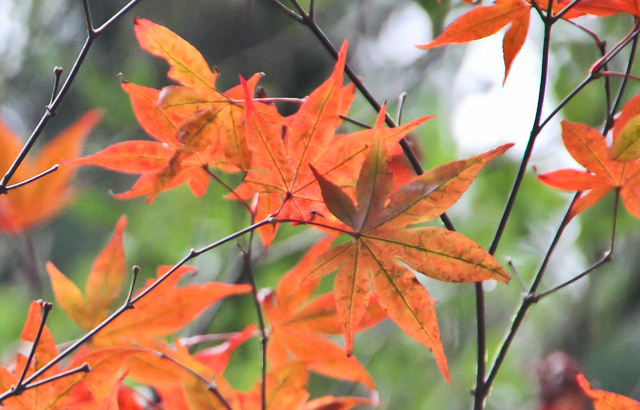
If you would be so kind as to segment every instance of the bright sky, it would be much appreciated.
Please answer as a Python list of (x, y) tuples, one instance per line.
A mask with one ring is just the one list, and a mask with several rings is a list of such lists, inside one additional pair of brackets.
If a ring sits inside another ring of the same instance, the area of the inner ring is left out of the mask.
[[(541, 25), (534, 16), (527, 41), (514, 62), (507, 83), (503, 86), (504, 68), (502, 45), (504, 30), (493, 36), (463, 45), (452, 45), (448, 47), (466, 47), (466, 52), (451, 89), (453, 102), (451, 124), (452, 136), (458, 143), (461, 155), (471, 155), (507, 142), (515, 142), (516, 146), (509, 151), (508, 155), (515, 159), (521, 158), (528, 139), (536, 108), (540, 73)], [(415, 48), (415, 44), (429, 42), (431, 29), (429, 18), (419, 6), (410, 3), (389, 16), (380, 34), (376, 47), (381, 56), (391, 64), (401, 66), (411, 64), (426, 51)], [(554, 148), (560, 136), (560, 114), (547, 125), (538, 139), (532, 160), (542, 170), (567, 166), (574, 166), (575, 162), (563, 151)], [(553, 95), (548, 95), (545, 113), (549, 113), (558, 102)]]

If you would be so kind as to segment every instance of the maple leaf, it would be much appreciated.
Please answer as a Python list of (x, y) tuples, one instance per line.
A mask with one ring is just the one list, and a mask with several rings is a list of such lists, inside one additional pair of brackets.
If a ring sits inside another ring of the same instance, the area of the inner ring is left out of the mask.
[[(177, 112), (184, 120), (178, 133), (179, 140), (184, 145), (176, 153), (165, 170), (160, 173), (156, 182), (156, 186), (150, 197), (171, 180), (180, 169), (182, 160), (197, 152), (209, 162), (222, 164), (236, 170), (248, 169), (251, 155), (245, 140), (243, 128), (244, 108), (242, 104), (236, 102), (233, 98), (242, 98), (242, 91), (239, 87), (223, 93), (216, 89), (217, 70), (212, 73), (201, 54), (190, 44), (168, 29), (147, 20), (136, 18), (134, 30), (141, 47), (152, 54), (166, 60), (170, 67), (168, 77), (183, 85), (178, 87), (165, 87), (158, 103), (164, 112)], [(251, 81), (254, 87), (260, 76), (256, 74)]]
[[(188, 266), (182, 266), (176, 270), (159, 285), (155, 288), (153, 297), (144, 298), (137, 302), (134, 309), (125, 311), (107, 327), (93, 338), (92, 342), (94, 346), (130, 345), (134, 344), (154, 346), (156, 339), (172, 334), (183, 328), (198, 316), (201, 312), (225, 297), (249, 293), (251, 289), (250, 285), (242, 284), (235, 285), (213, 282), (202, 284), (192, 284), (181, 287), (177, 287), (178, 282), (182, 276), (195, 272), (195, 268)], [(157, 269), (157, 279), (162, 276), (171, 268), (167, 266), (162, 266)], [(143, 289), (151, 285), (155, 280), (148, 279)], [(145, 329), (144, 333), (139, 331)]]
[(633, 134), (639, 130), (639, 117), (634, 117), (629, 114), (634, 105), (626, 105), (623, 114), (616, 122), (613, 134), (614, 140), (610, 153), (607, 147), (605, 137), (596, 130), (585, 125), (566, 121), (562, 121), (562, 139), (567, 150), (576, 161), (587, 170), (564, 169), (543, 174), (538, 176), (539, 181), (555, 188), (572, 191), (582, 191), (581, 195), (573, 205), (569, 216), (574, 217), (595, 204), (613, 189), (618, 189), (624, 205), (630, 213), (636, 217), (640, 218), (640, 197), (638, 189), (640, 185), (640, 163), (637, 159), (640, 153), (635, 146)]
[[(11, 190), (5, 195), (0, 195), (0, 231), (11, 233), (21, 233), (52, 218), (69, 204), (73, 196), (73, 191), (69, 184), (75, 172), (73, 168), (65, 165), (63, 160), (70, 160), (80, 155), (82, 146), (88, 134), (99, 121), (101, 116), (98, 111), (89, 111), (73, 125), (60, 133), (43, 148), (34, 161), (28, 157), (24, 160), (14, 175), (13, 180), (17, 182), (23, 181), (51, 168), (56, 163), (60, 164), (59, 169), (51, 174), (21, 187)], [(0, 172), (5, 172), (13, 162), (23, 145), (18, 137), (0, 121)]]
[[(351, 236), (353, 240), (328, 250), (316, 259), (311, 276), (321, 276), (338, 271), (334, 284), (338, 313), (341, 319), (348, 353), (352, 352), (354, 335), (364, 315), (371, 294), (370, 283), (380, 303), (390, 316), (406, 333), (432, 350), (443, 375), (449, 380), (447, 364), (440, 340), (434, 305), (426, 290), (408, 267), (436, 279), (454, 282), (476, 282), (492, 279), (507, 283), (510, 277), (492, 256), (470, 239), (456, 232), (434, 227), (407, 228), (408, 226), (424, 222), (439, 216), (459, 198), (485, 164), (506, 151), (514, 144), (507, 144), (477, 156), (449, 163), (426, 172), (392, 194), (392, 176), (387, 167), (388, 154), (379, 134), (362, 167), (356, 187), (356, 205), (346, 192), (319, 173), (315, 172), (328, 208), (346, 227), (342, 231)], [(379, 118), (375, 130), (381, 132), (383, 125), (383, 118)]]
[[(157, 141), (126, 141), (112, 145), (94, 154), (69, 162), (75, 166), (93, 165), (114, 171), (131, 174), (143, 174), (129, 191), (114, 196), (123, 199), (150, 194), (154, 191), (159, 174), (167, 167), (171, 159), (182, 146), (177, 137), (180, 123), (182, 119), (174, 113), (166, 112), (156, 107), (160, 91), (123, 81), (122, 88), (129, 96), (135, 116), (142, 128)], [(172, 180), (167, 182), (161, 189), (167, 190), (175, 187), (185, 182), (189, 182), (190, 187), (195, 196), (202, 196), (206, 191), (209, 181), (209, 177), (203, 168), (204, 162), (196, 157), (191, 157), (181, 161), (181, 167)]]
[[(276, 113), (261, 113), (257, 111), (250, 92), (245, 92), (246, 110), (246, 138), (253, 153), (252, 167), (244, 178), (244, 182), (235, 192), (245, 200), (257, 192), (259, 196), (254, 218), (260, 220), (270, 215), (277, 215), (281, 218), (308, 219), (312, 211), (323, 212), (325, 208), (319, 188), (308, 165), (312, 164), (321, 175), (330, 175), (340, 186), (354, 183), (366, 152), (375, 139), (375, 133), (369, 129), (346, 135), (334, 135), (342, 120), (340, 116), (348, 111), (354, 95), (354, 87), (342, 85), (347, 45), (346, 41), (341, 49), (332, 74), (328, 79), (309, 95), (295, 115), (285, 118)], [(431, 117), (423, 117), (400, 127), (384, 130), (384, 141), (390, 147), (394, 146), (407, 134)], [(264, 243), (268, 246), (275, 235), (277, 225), (265, 227), (259, 231)], [(384, 116), (384, 108), (379, 115)]]
[[(313, 261), (328, 249), (335, 237), (329, 237), (314, 245), (294, 268), (282, 277), (276, 290), (263, 296), (262, 304), (271, 326), (271, 330), (268, 347), (268, 362), (275, 367), (293, 361), (300, 361), (306, 363), (308, 369), (331, 377), (360, 382), (371, 390), (375, 389), (375, 384), (366, 370), (355, 358), (346, 356), (342, 347), (326, 339), (322, 334), (339, 334), (343, 331), (336, 311), (335, 297), (332, 292), (325, 294), (305, 303), (319, 285), (319, 279), (304, 281), (300, 287), (300, 280), (307, 275)], [(374, 297), (368, 303), (367, 314), (358, 331), (376, 324), (387, 317)]]
[(513, 61), (523, 46), (528, 32), (530, 17), (531, 4), (523, 0), (496, 0), (494, 5), (477, 7), (458, 18), (446, 28), (442, 34), (430, 43), (416, 46), (423, 49), (429, 49), (455, 43), (464, 43), (484, 38), (496, 33), (509, 24), (503, 40), (503, 51), (505, 67), (504, 81), (506, 82)]
[[(95, 165), (118, 172), (137, 174), (142, 174), (131, 190), (115, 196), (122, 199), (148, 195), (147, 202), (151, 203), (159, 193), (187, 182), (196, 196), (203, 196), (209, 184), (209, 177), (203, 167), (211, 166), (230, 173), (249, 168), (251, 154), (244, 137), (244, 105), (241, 101), (245, 91), (239, 85), (222, 93), (215, 88), (218, 72), (212, 72), (201, 54), (190, 44), (166, 28), (150, 21), (137, 18), (135, 22), (135, 34), (142, 48), (168, 62), (170, 69), (168, 76), (184, 86), (168, 86), (159, 91), (123, 81), (122, 87), (129, 95), (136, 118), (144, 130), (157, 141), (129, 141), (113, 145), (95, 154), (73, 162), (77, 165)], [(253, 91), (261, 76), (257, 73), (248, 80), (249, 88)], [(275, 110), (266, 104), (259, 104), (261, 110)]]
[(126, 217), (121, 217), (116, 226), (115, 232), (109, 243), (97, 258), (93, 265), (86, 284), (85, 297), (76, 285), (57, 269), (53, 263), (48, 262), (46, 268), (50, 278), (55, 297), (59, 305), (66, 311), (67, 315), (85, 330), (91, 330), (108, 316), (108, 309), (120, 294), (121, 289), (127, 273), (123, 244), (123, 235), (126, 224)]
[[(582, 0), (574, 5), (570, 11), (566, 14), (566, 18), (572, 18), (587, 14), (601, 17), (608, 16), (619, 13), (626, 13), (631, 14), (637, 17), (640, 16), (638, 5), (635, 0)], [(569, 4), (569, 1), (564, 1), (563, 4)]]
[[(155, 339), (171, 334), (181, 329), (208, 307), (224, 297), (249, 293), (251, 288), (248, 284), (232, 285), (214, 282), (201, 285), (192, 284), (180, 288), (176, 285), (183, 275), (195, 272), (195, 268), (188, 266), (182, 266), (173, 273), (154, 289), (154, 297), (144, 298), (137, 302), (134, 309), (126, 311), (117, 318), (104, 330), (92, 339), (95, 346), (111, 346), (121, 344), (129, 345), (133, 343), (153, 345)], [(123, 282), (126, 277), (126, 266), (123, 245), (123, 233), (127, 221), (124, 217), (119, 220), (112, 238), (106, 247), (97, 258), (93, 265), (87, 281), (85, 296), (74, 284), (51, 263), (47, 263), (47, 270), (50, 276), (56, 299), (70, 317), (86, 330), (91, 329), (107, 317), (109, 307), (119, 295)], [(157, 269), (158, 278), (168, 271), (169, 267), (162, 266)], [(152, 284), (154, 280), (147, 280), (145, 288)], [(139, 328), (144, 328), (146, 332), (140, 332)]]
[(576, 380), (582, 389), (593, 401), (594, 410), (610, 410), (614, 409), (619, 410), (640, 410), (640, 403), (628, 397), (621, 395), (592, 388), (586, 378), (581, 374), (576, 374)]

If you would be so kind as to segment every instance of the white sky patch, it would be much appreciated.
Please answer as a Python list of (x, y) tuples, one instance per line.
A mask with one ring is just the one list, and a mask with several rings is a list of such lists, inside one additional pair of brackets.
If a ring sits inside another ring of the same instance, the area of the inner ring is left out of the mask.
[[(461, 157), (487, 150), (504, 143), (511, 142), (517, 144), (507, 153), (514, 159), (520, 159), (526, 147), (536, 110), (539, 88), (541, 56), (541, 27), (533, 17), (530, 31), (526, 42), (514, 61), (507, 81), (503, 87), (504, 67), (502, 44), (504, 30), (492, 36), (469, 43), (463, 60), (453, 86), (453, 95), (452, 120), (454, 137), (459, 144)], [(538, 136), (531, 163), (539, 166), (541, 170), (562, 168), (575, 163), (565, 151), (561, 143), (560, 115), (556, 115)], [(558, 102), (548, 85), (543, 120), (557, 106)], [(548, 84), (553, 84), (552, 67)]]
[(417, 48), (414, 44), (426, 43), (431, 41), (431, 23), (425, 11), (418, 5), (411, 3), (391, 14), (384, 24), (380, 32), (376, 46), (379, 50), (386, 63), (399, 66), (405, 66), (410, 64), (424, 55), (425, 51)]
[(0, 0), (0, 75), (12, 76), (22, 67), (22, 50), (26, 46), (28, 39), (28, 31), (26, 28), (26, 22), (30, 8), (31, 1), (16, 2), (9, 0)]

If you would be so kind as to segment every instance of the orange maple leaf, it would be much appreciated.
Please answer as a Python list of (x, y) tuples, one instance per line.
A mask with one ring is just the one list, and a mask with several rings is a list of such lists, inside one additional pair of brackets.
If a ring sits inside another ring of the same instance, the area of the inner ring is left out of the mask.
[[(244, 105), (241, 101), (244, 97), (244, 89), (238, 85), (222, 93), (215, 88), (218, 72), (212, 72), (203, 57), (192, 45), (166, 28), (144, 19), (135, 19), (135, 32), (141, 47), (154, 55), (165, 59), (170, 67), (168, 76), (184, 86), (170, 86), (157, 90), (125, 82), (121, 85), (130, 98), (136, 118), (144, 130), (157, 141), (128, 141), (113, 145), (95, 154), (73, 162), (77, 165), (95, 165), (115, 171), (142, 175), (130, 190), (115, 197), (122, 199), (146, 195), (150, 204), (160, 192), (188, 182), (195, 196), (204, 195), (209, 184), (209, 176), (203, 167), (210, 166), (231, 172), (248, 169), (251, 155), (244, 137)], [(252, 91), (261, 77), (257, 73), (248, 80), (249, 87)], [(275, 110), (267, 105), (260, 104), (261, 110)]]
[(86, 284), (85, 297), (76, 285), (57, 269), (53, 263), (47, 262), (46, 268), (49, 275), (56, 300), (61, 307), (66, 311), (67, 315), (85, 330), (91, 330), (108, 316), (108, 310), (110, 306), (118, 297), (127, 274), (126, 264), (123, 246), (123, 235), (126, 224), (126, 217), (121, 217), (116, 227), (115, 232), (109, 243), (97, 258), (93, 265)]
[[(342, 332), (340, 321), (337, 315), (334, 293), (327, 293), (305, 303), (319, 285), (319, 278), (304, 281), (303, 286), (298, 286), (301, 279), (308, 275), (312, 262), (329, 248), (335, 237), (329, 237), (312, 247), (295, 267), (282, 277), (276, 290), (263, 296), (263, 305), (271, 326), (268, 348), (268, 362), (274, 367), (293, 361), (300, 361), (306, 363), (308, 369), (331, 377), (360, 382), (371, 390), (375, 389), (375, 384), (366, 370), (354, 357), (345, 355), (344, 348), (325, 338), (324, 334), (338, 334)], [(372, 297), (367, 306), (367, 313), (358, 331), (376, 324), (387, 317), (386, 313), (382, 310), (375, 297)]]
[(507, 78), (513, 61), (525, 42), (529, 27), (531, 4), (523, 0), (496, 0), (494, 5), (477, 7), (458, 18), (446, 28), (442, 34), (430, 43), (416, 46), (423, 49), (429, 49), (453, 43), (464, 43), (484, 38), (496, 33), (504, 27), (510, 25), (504, 36), (503, 49), (505, 68), (504, 82)]
[[(295, 361), (280, 365), (272, 369), (267, 373), (266, 386), (266, 408), (274, 410), (285, 409), (314, 410), (346, 410), (359, 405), (376, 405), (375, 401), (364, 398), (354, 397), (341, 397), (325, 396), (308, 401), (310, 395), (307, 389), (308, 379), (309, 377), (304, 362)], [(261, 386), (259, 381), (250, 392), (239, 394), (236, 398), (237, 402), (233, 403), (232, 408), (242, 410), (250, 410), (261, 408)]]
[[(57, 163), (61, 166), (57, 171), (40, 179), (10, 191), (5, 195), (0, 195), (0, 231), (11, 233), (21, 233), (52, 218), (69, 204), (73, 196), (73, 191), (69, 184), (75, 173), (73, 168), (65, 165), (64, 160), (70, 160), (80, 155), (82, 146), (86, 137), (99, 121), (101, 116), (98, 111), (90, 111), (73, 125), (60, 133), (43, 148), (34, 161), (27, 157), (14, 174), (13, 181), (20, 182), (32, 177), (50, 168)], [(0, 121), (0, 171), (4, 172), (10, 167), (23, 145), (18, 137)]]
[(640, 410), (640, 403), (628, 397), (622, 395), (592, 388), (586, 378), (581, 374), (576, 374), (576, 380), (586, 395), (593, 399), (593, 405), (595, 410)]
[[(354, 183), (365, 155), (375, 138), (373, 130), (365, 130), (346, 135), (334, 135), (342, 120), (339, 116), (348, 112), (355, 91), (352, 86), (343, 87), (343, 74), (346, 57), (347, 42), (341, 49), (332, 74), (324, 83), (311, 93), (295, 115), (285, 118), (273, 113), (266, 114), (258, 112), (249, 92), (245, 93), (246, 109), (246, 137), (253, 154), (251, 167), (244, 179), (245, 183), (236, 189), (236, 193), (243, 198), (249, 198), (255, 193), (259, 193), (255, 218), (260, 220), (270, 215), (276, 215), (281, 218), (308, 219), (312, 211), (325, 212), (319, 187), (308, 165), (312, 164), (321, 175), (330, 175), (338, 184), (346, 186)], [(431, 117), (423, 117), (400, 127), (383, 130), (385, 143), (391, 149), (407, 134)], [(271, 225), (259, 231), (265, 244), (269, 245), (276, 233), (277, 225)], [(384, 108), (379, 115), (384, 116)]]
[[(158, 286), (154, 290), (153, 296), (142, 299), (135, 304), (135, 309), (127, 310), (107, 327), (92, 339), (92, 344), (96, 346), (129, 345), (133, 344), (154, 346), (157, 339), (174, 333), (182, 329), (206, 309), (225, 297), (249, 293), (251, 289), (250, 285), (242, 284), (235, 285), (215, 282), (211, 282), (203, 284), (192, 284), (181, 287), (177, 287), (178, 282), (182, 276), (195, 272), (195, 268), (190, 266), (182, 266), (176, 270)], [(171, 268), (167, 266), (162, 266), (157, 269), (157, 279), (162, 276)], [(143, 289), (151, 285), (155, 280), (148, 279)], [(144, 332), (139, 331), (144, 328)]]
[[(321, 276), (338, 271), (334, 284), (338, 313), (341, 319), (348, 353), (352, 352), (353, 338), (365, 313), (372, 287), (381, 305), (389, 315), (406, 333), (432, 350), (443, 375), (449, 381), (448, 368), (440, 339), (434, 305), (426, 290), (408, 267), (439, 280), (455, 282), (475, 282), (492, 279), (507, 283), (510, 277), (491, 255), (470, 239), (456, 232), (434, 227), (406, 228), (409, 226), (427, 221), (440, 215), (456, 202), (486, 163), (505, 152), (512, 144), (507, 144), (468, 159), (451, 162), (426, 172), (392, 194), (392, 175), (388, 170), (386, 149), (379, 136), (363, 164), (356, 187), (357, 205), (347, 193), (319, 173), (314, 173), (322, 190), (323, 197), (329, 209), (346, 227), (340, 229), (354, 240), (330, 249), (317, 258), (309, 277)], [(383, 122), (381, 117), (375, 128), (378, 132), (382, 130)]]
[(631, 214), (640, 219), (640, 195), (638, 189), (640, 185), (640, 146), (638, 138), (638, 130), (640, 130), (640, 97), (635, 97), (624, 107), (620, 116), (614, 126), (612, 147), (608, 149), (605, 138), (600, 132), (585, 125), (566, 121), (562, 121), (562, 139), (567, 150), (576, 161), (587, 170), (564, 169), (543, 174), (537, 177), (540, 181), (555, 188), (572, 191), (583, 191), (569, 213), (573, 217), (595, 204), (613, 189), (618, 189), (624, 205)]
[[(172, 158), (166, 169), (159, 173), (154, 190), (150, 195), (150, 199), (180, 171), (182, 160), (196, 152), (208, 163), (212, 163), (230, 170), (243, 170), (248, 168), (251, 156), (245, 140), (243, 130), (244, 106), (233, 99), (241, 99), (243, 92), (239, 87), (223, 93), (216, 89), (217, 71), (211, 72), (206, 62), (197, 49), (177, 35), (166, 28), (146, 20), (137, 18), (135, 22), (135, 33), (141, 47), (152, 54), (166, 60), (170, 67), (168, 77), (183, 85), (165, 87), (158, 103), (163, 112), (178, 114), (183, 120), (177, 135), (182, 146)], [(261, 75), (256, 75), (251, 79), (254, 87)]]
[[(133, 344), (154, 346), (154, 340), (176, 332), (184, 327), (204, 310), (224, 297), (249, 293), (251, 288), (248, 284), (232, 285), (213, 282), (200, 285), (193, 284), (182, 287), (177, 287), (178, 282), (183, 275), (195, 272), (195, 268), (188, 266), (181, 266), (155, 288), (153, 297), (144, 298), (137, 302), (134, 309), (126, 311), (117, 318), (106, 328), (92, 339), (93, 345), (107, 347), (118, 345), (125, 345), (129, 346)], [(85, 295), (63, 274), (51, 263), (46, 264), (50, 276), (56, 299), (70, 317), (86, 330), (91, 329), (107, 317), (109, 307), (119, 295), (123, 282), (126, 277), (126, 267), (122, 239), (126, 221), (123, 216), (118, 223), (113, 237), (107, 246), (95, 261), (87, 281)], [(168, 271), (170, 267), (159, 267), (157, 271), (158, 278)], [(145, 288), (154, 283), (151, 279), (146, 282)], [(139, 332), (142, 327), (145, 331)]]
[[(640, 16), (640, 12), (636, 0), (582, 0), (574, 5), (572, 9), (567, 13), (566, 18), (572, 18), (587, 14), (603, 17), (619, 13), (626, 13), (631, 14), (637, 17)], [(572, 2), (564, 0), (562, 3), (566, 5)]]

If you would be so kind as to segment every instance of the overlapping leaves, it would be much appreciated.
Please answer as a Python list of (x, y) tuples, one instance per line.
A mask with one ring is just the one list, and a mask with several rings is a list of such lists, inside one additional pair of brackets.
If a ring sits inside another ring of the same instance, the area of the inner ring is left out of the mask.
[[(351, 185), (356, 179), (366, 153), (375, 140), (375, 133), (371, 130), (365, 130), (346, 135), (335, 135), (336, 131), (342, 120), (339, 115), (346, 113), (353, 98), (353, 86), (342, 87), (346, 50), (346, 42), (341, 50), (333, 72), (329, 79), (311, 93), (294, 116), (285, 118), (275, 115), (261, 115), (256, 109), (249, 89), (245, 92), (246, 108), (246, 137), (252, 152), (252, 168), (244, 178), (245, 183), (236, 189), (240, 196), (247, 198), (255, 193), (259, 194), (255, 218), (262, 219), (270, 215), (301, 220), (307, 220), (313, 211), (322, 213), (326, 211), (320, 191), (309, 165), (313, 165), (318, 173), (330, 177), (337, 183), (343, 186)], [(396, 128), (387, 128), (379, 132), (388, 148), (398, 151), (398, 142), (406, 135), (431, 117), (423, 117)], [(275, 234), (275, 227), (268, 227), (260, 231), (265, 244), (269, 244)]]
[[(298, 265), (282, 277), (275, 292), (270, 292), (263, 297), (263, 305), (271, 326), (271, 330), (268, 348), (268, 359), (272, 366), (280, 366), (295, 360), (305, 363), (308, 369), (331, 377), (360, 382), (370, 389), (374, 389), (375, 385), (368, 373), (355, 357), (345, 355), (344, 349), (326, 338), (326, 334), (340, 334), (342, 330), (336, 307), (334, 292), (327, 293), (312, 300), (308, 300), (319, 284), (319, 278), (303, 280), (303, 286), (297, 286), (308, 274), (314, 260), (328, 249), (334, 237), (330, 237), (320, 242), (308, 251)], [(366, 315), (358, 330), (362, 330), (376, 324), (387, 316), (373, 296), (368, 302)]]
[(446, 358), (441, 344), (433, 300), (415, 276), (413, 270), (439, 280), (455, 282), (475, 282), (492, 279), (507, 283), (510, 277), (488, 253), (468, 238), (456, 232), (434, 227), (409, 227), (437, 217), (456, 202), (485, 164), (506, 151), (512, 144), (507, 144), (490, 151), (465, 160), (455, 161), (430, 170), (392, 193), (392, 176), (387, 167), (388, 154), (382, 139), (383, 120), (381, 116), (375, 128), (378, 136), (363, 165), (357, 183), (354, 202), (350, 195), (318, 172), (314, 171), (321, 187), (324, 199), (329, 209), (347, 227), (341, 230), (352, 237), (351, 241), (330, 249), (317, 258), (310, 277), (323, 276), (337, 270), (334, 286), (338, 311), (345, 336), (347, 353), (352, 351), (354, 335), (364, 317), (372, 292), (376, 294), (380, 304), (394, 321), (409, 335), (431, 349), (444, 376), (449, 379)]
[[(130, 191), (116, 196), (123, 199), (148, 194), (148, 202), (152, 202), (160, 192), (187, 182), (196, 196), (204, 195), (210, 178), (203, 167), (210, 166), (229, 171), (243, 170), (249, 168), (250, 154), (244, 136), (243, 120), (244, 122), (243, 88), (235, 87), (223, 93), (216, 89), (217, 71), (212, 72), (202, 56), (193, 46), (166, 28), (144, 19), (136, 19), (135, 32), (141, 47), (154, 55), (165, 59), (170, 67), (168, 76), (183, 86), (170, 86), (157, 90), (125, 82), (122, 86), (129, 96), (137, 119), (145, 131), (157, 141), (128, 141), (117, 144), (75, 162), (76, 165), (95, 165), (120, 172), (142, 175)], [(261, 75), (255, 75), (247, 83), (252, 90), (256, 85)], [(272, 107), (262, 103), (261, 110), (272, 111)]]

